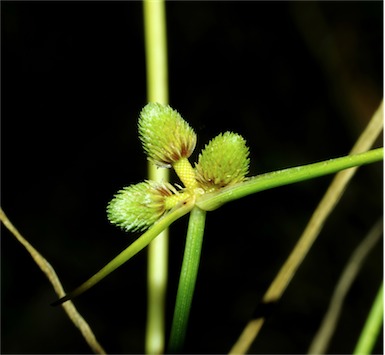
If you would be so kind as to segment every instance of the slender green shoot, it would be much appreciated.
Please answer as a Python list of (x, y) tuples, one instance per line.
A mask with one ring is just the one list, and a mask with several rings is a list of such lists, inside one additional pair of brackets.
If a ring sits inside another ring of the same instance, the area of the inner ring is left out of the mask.
[[(146, 354), (159, 354), (164, 352), (165, 334), (165, 301), (167, 284), (168, 264), (168, 230), (166, 229), (149, 245), (148, 252), (148, 260), (147, 283), (148, 290), (145, 350)], [(158, 102), (164, 104), (168, 104), (168, 80), (167, 47), (165, 1), (161, 0), (157, 1), (145, 0), (143, 3), (145, 46), (147, 82), (147, 94), (148, 102)], [(168, 169), (157, 169), (154, 164), (149, 162), (148, 167), (148, 176), (150, 180), (159, 181), (168, 181)]]
[(181, 349), (184, 343), (191, 307), (197, 276), (199, 265), (205, 224), (206, 212), (195, 206), (191, 211), (182, 266), (177, 294), (169, 345), (169, 352), (174, 353), (180, 352)]
[(380, 288), (377, 294), (364, 327), (357, 344), (354, 350), (353, 354), (358, 355), (367, 354), (371, 354), (372, 351), (375, 344), (383, 322), (383, 296), (384, 298), (383, 289), (383, 284), (381, 284)]
[(214, 210), (226, 203), (257, 192), (277, 187), (307, 180), (338, 172), (342, 170), (379, 161), (383, 159), (383, 148), (379, 148), (364, 153), (337, 158), (311, 164), (289, 168), (260, 175), (253, 177), (244, 182), (224, 188), (216, 192), (204, 194), (198, 198), (196, 204), (202, 209), (209, 211)]
[(131, 244), (123, 251), (98, 272), (73, 291), (52, 304), (54, 306), (59, 305), (80, 295), (103, 279), (119, 267), (144, 248), (167, 227), (172, 223), (186, 214), (194, 207), (194, 200), (188, 200), (171, 211), (162, 218), (134, 242)]

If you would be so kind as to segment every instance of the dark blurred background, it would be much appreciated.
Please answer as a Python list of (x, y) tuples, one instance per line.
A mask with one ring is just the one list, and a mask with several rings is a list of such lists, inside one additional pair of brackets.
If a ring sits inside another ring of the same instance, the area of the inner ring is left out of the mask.
[[(146, 86), (142, 2), (13, 2), (1, 1), (2, 127), (2, 208), (24, 236), (52, 263), (67, 290), (78, 286), (136, 238), (110, 225), (106, 218), (105, 205), (121, 187), (144, 180), (146, 173), (146, 159), (137, 136), (137, 116), (146, 101)], [(251, 151), (251, 175), (318, 161), (347, 154), (383, 97), (383, 5), (382, 1), (303, 2), (185, 2), (167, 2), (170, 102), (196, 130), (199, 138), (193, 161), (202, 147), (219, 132), (230, 130), (243, 134)], [(227, 353), (252, 315), (260, 299), (293, 247), (332, 178), (327, 177), (263, 192), (231, 203), (208, 215), (200, 270), (185, 351), (192, 353)], [(324, 315), (336, 283), (352, 252), (383, 212), (382, 164), (378, 163), (360, 169), (251, 350), (255, 353), (305, 353)], [(1, 353), (89, 353), (88, 347), (62, 310), (49, 305), (56, 297), (51, 286), (23, 248), (4, 228), (1, 237)], [(144, 251), (74, 302), (109, 353), (140, 353), (144, 351), (144, 334), (146, 314), (146, 255)], [(329, 349), (330, 353), (351, 353), (382, 279), (383, 248), (381, 242), (370, 255), (348, 295), (339, 324)], [(167, 325), (169, 330), (188, 221), (186, 217), (175, 223), (171, 230)], [(374, 352), (383, 352), (381, 337)]]

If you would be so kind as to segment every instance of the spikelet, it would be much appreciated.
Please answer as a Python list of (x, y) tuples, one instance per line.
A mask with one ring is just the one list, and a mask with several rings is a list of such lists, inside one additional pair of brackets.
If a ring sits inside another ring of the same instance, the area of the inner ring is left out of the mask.
[(193, 130), (177, 111), (172, 109), (170, 106), (157, 103), (148, 103), (142, 110), (140, 114), (138, 126), (139, 130), (139, 136), (148, 159), (160, 167), (165, 167), (169, 168), (176, 162), (183, 158), (188, 158), (194, 150), (196, 143), (196, 135)]
[(249, 169), (249, 150), (243, 137), (238, 134), (230, 132), (226, 132), (217, 136), (208, 143), (199, 155), (198, 163), (196, 165), (196, 177), (199, 184), (207, 191), (211, 191), (217, 189), (243, 181)]
[(147, 229), (152, 225), (167, 211), (176, 205), (180, 195), (174, 187), (168, 183), (160, 183), (152, 181), (145, 181), (140, 183), (126, 187), (119, 191), (110, 202), (107, 207), (107, 216), (110, 222), (120, 227), (126, 231), (141, 231)]

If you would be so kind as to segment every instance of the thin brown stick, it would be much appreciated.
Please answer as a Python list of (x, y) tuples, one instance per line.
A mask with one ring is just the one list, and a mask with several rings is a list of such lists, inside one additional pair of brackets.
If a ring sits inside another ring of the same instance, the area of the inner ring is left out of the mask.
[[(339, 201), (349, 182), (352, 178), (357, 170), (357, 168), (352, 168), (340, 172), (336, 175), (322, 199), (313, 214), (305, 229), (291, 253), (263, 297), (262, 302), (267, 304), (275, 302), (279, 300), (319, 234), (326, 220)], [(351, 150), (350, 154), (357, 154), (369, 150), (383, 129), (383, 101), (372, 117), (369, 123)], [(257, 336), (265, 321), (265, 317), (259, 317), (248, 322), (240, 336), (229, 352), (231, 354), (242, 354), (246, 353)]]
[[(65, 292), (55, 271), (48, 261), (24, 238), (18, 231), (10, 221), (0, 206), (0, 219), (4, 225), (26, 249), (33, 259), (49, 280), (58, 296), (63, 298)], [(107, 354), (103, 348), (98, 342), (89, 325), (79, 313), (72, 302), (70, 301), (62, 305), (67, 314), (76, 327), (79, 329), (89, 346), (97, 354)]]

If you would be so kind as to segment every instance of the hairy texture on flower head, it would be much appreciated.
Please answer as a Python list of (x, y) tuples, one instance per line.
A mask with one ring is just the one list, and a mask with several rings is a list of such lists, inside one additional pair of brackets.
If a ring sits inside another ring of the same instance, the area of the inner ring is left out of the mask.
[(139, 129), (139, 136), (149, 160), (161, 167), (171, 167), (173, 163), (183, 158), (188, 158), (192, 153), (196, 144), (196, 135), (193, 130), (177, 111), (172, 109), (170, 106), (157, 103), (148, 103), (142, 110), (140, 114), (138, 127)]
[(107, 216), (110, 222), (118, 226), (127, 231), (141, 231), (146, 229), (154, 223), (171, 207), (167, 200), (172, 198), (174, 194), (178, 194), (177, 190), (169, 183), (159, 183), (152, 181), (147, 181), (126, 187), (119, 191), (107, 206)]
[(230, 132), (225, 132), (224, 134), (220, 134), (209, 142), (200, 154), (196, 168), (196, 177), (199, 184), (206, 190), (218, 189), (223, 187), (243, 181), (249, 169), (249, 150), (243, 137), (238, 134)]

